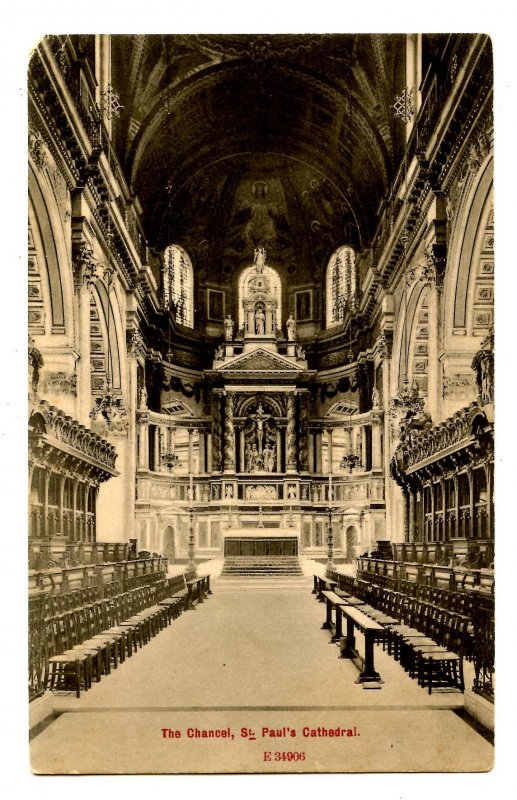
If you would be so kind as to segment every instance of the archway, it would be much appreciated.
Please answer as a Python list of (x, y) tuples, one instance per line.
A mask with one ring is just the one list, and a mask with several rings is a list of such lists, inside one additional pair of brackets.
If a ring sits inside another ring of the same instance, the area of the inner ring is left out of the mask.
[(357, 528), (353, 525), (349, 525), (346, 531), (346, 561), (352, 564), (357, 554), (356, 549), (358, 542), (358, 535)]
[(163, 536), (163, 555), (168, 559), (169, 563), (175, 563), (176, 554), (175, 541), (175, 535), (174, 528), (170, 525), (165, 528)]

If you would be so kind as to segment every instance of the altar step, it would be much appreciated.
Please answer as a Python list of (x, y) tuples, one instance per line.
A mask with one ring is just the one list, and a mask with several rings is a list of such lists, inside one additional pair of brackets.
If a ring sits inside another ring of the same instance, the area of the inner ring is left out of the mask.
[(275, 575), (284, 576), (298, 576), (303, 574), (300, 565), (298, 557), (290, 556), (241, 556), (237, 557), (226, 557), (223, 566), (222, 575), (227, 576), (231, 575), (256, 577), (257, 576), (271, 576)]

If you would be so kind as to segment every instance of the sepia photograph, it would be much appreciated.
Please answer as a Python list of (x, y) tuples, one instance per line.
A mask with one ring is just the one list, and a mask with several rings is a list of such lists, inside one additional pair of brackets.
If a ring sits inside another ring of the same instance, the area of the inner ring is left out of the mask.
[(181, 33), (171, 20), (166, 33), (45, 33), (27, 53), (28, 223), (28, 695), (30, 768), (35, 775), (191, 775), (423, 773), (486, 773), (494, 766), (495, 620), (494, 409), (494, 44), (489, 33)]

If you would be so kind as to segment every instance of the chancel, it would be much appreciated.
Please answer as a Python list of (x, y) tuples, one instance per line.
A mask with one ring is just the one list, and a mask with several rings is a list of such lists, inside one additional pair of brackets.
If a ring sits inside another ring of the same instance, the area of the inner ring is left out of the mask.
[[(279, 709), (270, 729), (357, 731), (357, 756), (305, 742), (306, 771), (480, 771), (490, 766), (494, 671), (494, 273), (492, 59), (490, 38), (483, 34), (155, 35), (46, 35), (31, 53), (28, 76), (29, 100), (29, 678), (33, 764), (38, 772), (218, 771), (211, 762), (174, 760), (174, 743), (156, 760), (136, 739), (110, 763), (111, 733), (99, 720), (103, 709), (168, 708), (155, 727), (177, 733), (188, 729), (249, 730), (241, 708)], [(374, 704), (405, 750), (372, 762), (360, 715), (343, 722), (327, 709)], [(217, 743), (223, 771), (275, 770), (275, 763), (254, 763), (252, 748), (237, 757)], [(87, 725), (62, 757), (55, 755), (79, 719), (89, 718), (98, 738), (94, 764)], [(449, 730), (458, 746), (448, 760), (421, 760)], [(181, 716), (183, 708), (230, 709), (231, 721)], [(413, 723), (421, 712), (434, 714), (436, 723), (415, 743)], [(294, 755), (281, 769), (300, 770)]]

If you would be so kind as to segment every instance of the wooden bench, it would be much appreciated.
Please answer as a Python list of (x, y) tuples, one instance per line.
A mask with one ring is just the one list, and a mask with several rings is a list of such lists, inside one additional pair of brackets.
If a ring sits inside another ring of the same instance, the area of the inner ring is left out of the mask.
[[(362, 601), (357, 598), (340, 593), (323, 590), (322, 595), (326, 603), (326, 619), (322, 626), (322, 629), (330, 630), (333, 634), (330, 641), (337, 642), (342, 638), (342, 623), (341, 606), (348, 605), (357, 607), (362, 605)], [(332, 610), (335, 609), (335, 624), (332, 619)]]
[(314, 584), (312, 594), (316, 594), (316, 599), (320, 602), (325, 602), (325, 599), (323, 595), (323, 591), (335, 591), (337, 584), (335, 580), (330, 579), (314, 574), (313, 577)]
[[(347, 628), (346, 637), (342, 651), (341, 657), (351, 659), (362, 670), (355, 683), (375, 683), (380, 684), (384, 683), (375, 668), (374, 661), (374, 642), (384, 640), (385, 630), (383, 626), (373, 620), (358, 608), (344, 602), (339, 608), (347, 622)], [(359, 654), (356, 648), (355, 631), (356, 626), (363, 633), (365, 641), (365, 653), (364, 658)]]

